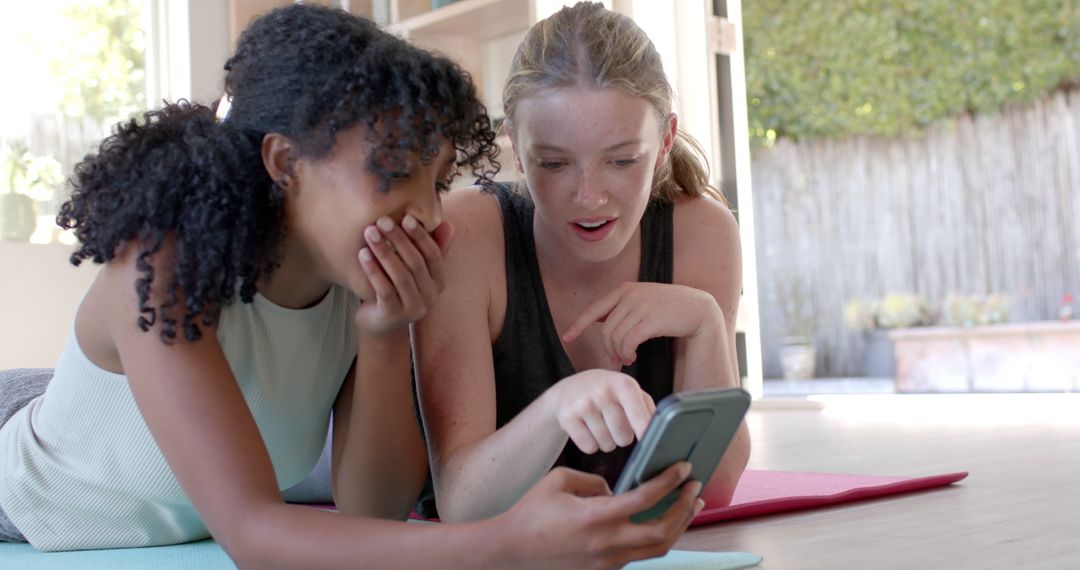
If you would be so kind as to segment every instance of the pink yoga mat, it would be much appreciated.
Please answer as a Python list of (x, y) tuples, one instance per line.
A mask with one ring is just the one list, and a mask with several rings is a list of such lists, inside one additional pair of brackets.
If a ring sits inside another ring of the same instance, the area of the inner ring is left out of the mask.
[(691, 526), (695, 526), (733, 519), (823, 506), (919, 490), (951, 484), (967, 477), (968, 472), (961, 472), (921, 477), (896, 477), (804, 472), (764, 471), (746, 470), (742, 476), (737, 486), (731, 505), (725, 507), (705, 508), (694, 520)]

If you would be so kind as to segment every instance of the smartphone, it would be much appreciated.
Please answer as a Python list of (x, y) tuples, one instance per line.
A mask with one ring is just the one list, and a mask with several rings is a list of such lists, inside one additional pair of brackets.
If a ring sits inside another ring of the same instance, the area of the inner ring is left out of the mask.
[[(613, 490), (616, 494), (630, 491), (655, 476), (674, 463), (685, 460), (693, 465), (688, 480), (708, 482), (741, 423), (750, 405), (751, 396), (739, 387), (670, 394), (661, 401), (643, 436), (632, 452)], [(679, 491), (674, 490), (652, 507), (630, 518), (635, 522), (643, 522), (659, 518), (678, 497)]]

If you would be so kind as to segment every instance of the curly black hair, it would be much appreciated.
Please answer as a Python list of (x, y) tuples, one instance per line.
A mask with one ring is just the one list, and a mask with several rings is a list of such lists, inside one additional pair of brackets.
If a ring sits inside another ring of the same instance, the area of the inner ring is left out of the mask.
[[(330, 152), (340, 131), (362, 124), (375, 147), (365, 163), (381, 180), (380, 191), (389, 191), (389, 182), (416, 157), (426, 165), (438, 154), (441, 140), (450, 140), (457, 152), (457, 168), (469, 167), (479, 183), (489, 182), (499, 167), (492, 124), (468, 74), (449, 59), (424, 51), (345, 11), (307, 4), (296, 4), (274, 10), (254, 21), (240, 37), (235, 54), (226, 62), (225, 89), (232, 102), (226, 120), (217, 121), (212, 107), (181, 101), (123, 123), (74, 169), (71, 198), (62, 206), (56, 222), (73, 230), (80, 243), (70, 260), (75, 266), (87, 259), (99, 264), (111, 260), (125, 242), (139, 247), (136, 289), (139, 301), (138, 327), (147, 332), (160, 318), (162, 341), (173, 342), (179, 325), (188, 341), (201, 338), (200, 324), (214, 326), (223, 307), (235, 299), (251, 303), (258, 281), (267, 279), (280, 261), (284, 233), (282, 180), (271, 180), (261, 161), (261, 142), (267, 133), (281, 133), (294, 142), (294, 158), (322, 158)], [(155, 272), (151, 260), (167, 241), (174, 245), (175, 259), (164, 290), (165, 300), (153, 307), (149, 298)]]

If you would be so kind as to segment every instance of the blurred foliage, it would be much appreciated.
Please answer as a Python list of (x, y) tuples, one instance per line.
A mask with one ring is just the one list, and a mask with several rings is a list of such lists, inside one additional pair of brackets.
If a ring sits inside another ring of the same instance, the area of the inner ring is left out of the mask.
[(873, 329), (890, 329), (932, 325), (936, 319), (925, 299), (920, 295), (902, 292), (892, 292), (879, 300), (858, 298), (850, 301), (845, 305), (844, 312), (845, 321), (849, 327), (856, 331), (863, 331)]
[(1010, 301), (1008, 297), (1000, 294), (990, 295), (985, 297), (977, 295), (965, 295), (951, 292), (942, 303), (941, 319), (942, 323), (947, 325), (968, 327), (977, 325), (996, 324), (1009, 322), (1009, 315)]
[(64, 180), (60, 163), (50, 156), (37, 156), (31, 153), (25, 141), (18, 140), (0, 142), (0, 193), (21, 193), (40, 201), (51, 199), (54, 189)]
[(750, 132), (754, 147), (769, 146), (779, 138), (839, 137), (851, 135), (892, 136), (917, 130), (938, 120), (964, 113), (992, 113), (1009, 103), (1027, 103), (1056, 88), (1074, 86), (1080, 81), (1080, 0), (749, 0), (742, 3)]
[(99, 123), (110, 123), (119, 119), (124, 119), (145, 108), (145, 35), (140, 23), (144, 2), (136, 0), (86, 0), (77, 2), (69, 2), (64, 11), (64, 16), (57, 24), (65, 29), (54, 44), (40, 47), (47, 55), (54, 75), (63, 78), (63, 92), (61, 104), (66, 115), (72, 117), (91, 117)]

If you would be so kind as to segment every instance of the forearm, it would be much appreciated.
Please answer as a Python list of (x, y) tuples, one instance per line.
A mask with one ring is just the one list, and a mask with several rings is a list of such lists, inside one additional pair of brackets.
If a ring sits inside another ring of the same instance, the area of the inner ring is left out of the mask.
[(470, 521), (490, 517), (504, 512), (529, 490), (551, 469), (567, 442), (567, 435), (559, 426), (547, 397), (541, 396), (506, 425), (480, 440), (459, 447), (433, 467), (439, 513), (445, 521)]
[(440, 525), (401, 522), (348, 516), (315, 508), (293, 505), (275, 504), (249, 511), (247, 515), (237, 522), (242, 528), (231, 533), (232, 540), (224, 544), (239, 568), (282, 569), (309, 568), (408, 568), (431, 567), (462, 568), (491, 568), (510, 563), (502, 549), (515, 542), (501, 535), (507, 531), (491, 521), (470, 524)]
[[(715, 313), (710, 313), (707, 326), (703, 326), (699, 334), (686, 338), (682, 346), (682, 354), (677, 355), (677, 360), (683, 364), (677, 367), (677, 391), (687, 390), (740, 387), (740, 382), (733, 339), (729, 334), (729, 329), (717, 306)], [(703, 497), (709, 506), (720, 506), (729, 504), (739, 479), (744, 471), (749, 458), (750, 442), (748, 430), (744, 420), (740, 425), (728, 448), (703, 492)]]
[(729, 333), (729, 328), (718, 306), (713, 301), (706, 311), (703, 311), (702, 324), (694, 335), (676, 340), (676, 374), (675, 387), (676, 391), (719, 388), (739, 387), (740, 383), (738, 372), (734, 340)]
[(426, 451), (417, 420), (412, 395), (407, 330), (384, 337), (362, 338), (359, 344), (351, 406), (347, 424), (335, 427), (334, 438), (345, 438), (334, 443), (341, 448), (338, 464), (334, 470), (334, 496), (339, 509), (344, 513), (403, 519), (413, 506), (426, 478), (427, 470)]

